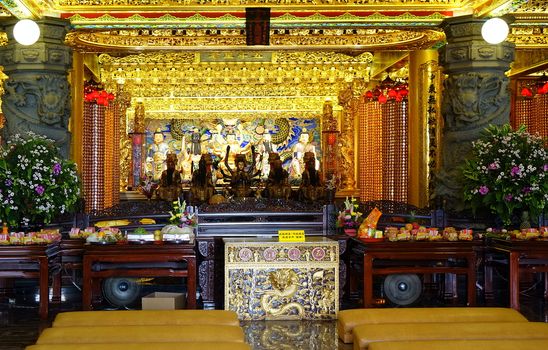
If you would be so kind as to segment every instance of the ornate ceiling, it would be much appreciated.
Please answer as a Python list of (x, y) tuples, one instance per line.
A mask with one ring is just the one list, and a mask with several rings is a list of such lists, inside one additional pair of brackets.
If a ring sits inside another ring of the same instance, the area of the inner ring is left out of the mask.
[[(46, 16), (66, 18), (73, 28), (66, 38), (66, 43), (78, 51), (100, 58), (98, 76), (112, 88), (122, 81), (134, 100), (145, 101), (149, 117), (164, 119), (166, 115), (183, 118), (228, 115), (248, 116), (265, 114), (310, 116), (321, 111), (321, 105), (326, 98), (335, 98), (342, 85), (350, 83), (362, 88), (372, 79), (383, 78), (382, 70), (401, 68), (409, 50), (435, 48), (443, 43), (444, 37), (439, 25), (445, 18), (468, 14), (483, 16), (511, 14), (514, 18), (509, 39), (521, 50), (527, 50), (523, 57), (538, 57), (539, 62), (515, 62), (523, 73), (533, 65), (542, 68), (547, 56), (544, 52), (548, 46), (548, 7), (545, 0), (140, 0), (1, 0), (0, 17), (39, 18)], [(270, 8), (270, 45), (246, 46), (245, 11), (247, 7)]]

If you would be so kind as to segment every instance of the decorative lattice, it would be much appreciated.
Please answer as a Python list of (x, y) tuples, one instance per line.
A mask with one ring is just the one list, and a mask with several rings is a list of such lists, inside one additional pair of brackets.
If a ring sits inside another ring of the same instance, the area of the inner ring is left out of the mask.
[(537, 134), (544, 138), (548, 138), (548, 94), (534, 96), (532, 117), (528, 126), (530, 133)]
[(105, 107), (94, 103), (86, 103), (84, 105), (83, 138), (84, 147), (83, 148), (83, 155), (82, 174), (84, 191), (85, 205), (86, 213), (95, 210), (99, 210), (104, 208), (104, 201), (103, 203), (105, 189), (103, 185), (105, 176), (104, 169), (105, 147), (104, 143), (105, 135), (105, 122), (104, 117), (105, 111)]
[(359, 179), (360, 197), (361, 201), (379, 200), (383, 198), (382, 175), (383, 161), (382, 144), (383, 146), (382, 129), (382, 114), (381, 105), (377, 102), (365, 102), (365, 98), (360, 104), (359, 111), (360, 116), (359, 129), (359, 146), (360, 151), (358, 156), (359, 172), (360, 176)]

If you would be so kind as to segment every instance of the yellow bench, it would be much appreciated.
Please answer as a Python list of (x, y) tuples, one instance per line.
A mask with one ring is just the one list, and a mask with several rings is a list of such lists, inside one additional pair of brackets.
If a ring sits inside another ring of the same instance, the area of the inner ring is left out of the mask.
[(424, 341), (402, 342), (380, 342), (369, 344), (369, 350), (517, 350), (531, 350), (548, 349), (548, 339), (533, 340), (525, 339), (515, 340), (503, 339), (501, 340), (465, 340), (439, 341)]
[(377, 342), (402, 341), (406, 342), (432, 340), (442, 340), (449, 343), (455, 340), (484, 340), (523, 339), (548, 339), (548, 324), (539, 322), (486, 322), (468, 322), (466, 323), (437, 323), (373, 324), (356, 326), (353, 331), (354, 341), (354, 350), (359, 350), (368, 349), (369, 345)]
[(442, 308), (388, 308), (380, 309), (376, 308), (343, 310), (338, 313), (337, 327), (339, 338), (345, 343), (351, 343), (353, 339), (351, 334), (355, 326), (366, 324), (410, 323), (420, 323), (437, 322), (441, 323), (452, 322), (527, 322), (527, 319), (516, 310), (508, 308), (472, 307), (446, 307)]
[(235, 342), (231, 343), (209, 342), (179, 342), (175, 343), (120, 343), (114, 344), (110, 343), (94, 344), (58, 344), (36, 345), (27, 346), (25, 350), (212, 350), (251, 350), (251, 348), (248, 344)]
[(85, 343), (140, 343), (163, 342), (244, 342), (244, 334), (242, 329), (236, 326), (214, 325), (158, 325), (136, 326), (126, 326), (92, 326), (58, 327), (48, 328), (44, 330), (37, 340), (36, 344), (52, 344)]
[(221, 310), (130, 310), (126, 311), (80, 311), (59, 313), (55, 318), (52, 327), (94, 326), (123, 325), (219, 325), (239, 326), (238, 316), (235, 311)]

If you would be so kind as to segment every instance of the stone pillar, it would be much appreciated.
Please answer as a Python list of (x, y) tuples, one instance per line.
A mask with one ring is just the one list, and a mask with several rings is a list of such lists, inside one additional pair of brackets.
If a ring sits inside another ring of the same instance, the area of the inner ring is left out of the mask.
[(472, 148), (472, 142), (478, 139), (481, 131), (490, 124), (501, 125), (509, 122), (510, 108), (509, 82), (504, 73), (509, 69), (514, 57), (514, 44), (506, 42), (496, 45), (489, 44), (482, 39), (481, 28), (486, 19), (478, 19), (471, 16), (463, 16), (445, 20), (442, 25), (448, 42), (440, 51), (440, 63), (446, 76), (442, 101), (442, 116), (444, 121), (441, 150), (441, 167), (437, 177), (434, 197), (444, 202), (446, 209), (458, 210), (462, 209), (462, 188), (460, 167)]
[(1, 49), (0, 64), (4, 66), (4, 71), (8, 78), (4, 84), (5, 93), (2, 97), (2, 109), (7, 122), (4, 131), (6, 136), (31, 131), (38, 134), (42, 134), (54, 140), (59, 147), (63, 156), (68, 158), (70, 142), (70, 134), (68, 127), (70, 112), (70, 92), (67, 75), (71, 64), (71, 50), (63, 44), (65, 35), (70, 27), (68, 21), (52, 18), (46, 18), (37, 21), (41, 31), (40, 39), (35, 44), (28, 46), (23, 46), (17, 43), (13, 37), (13, 26), (17, 24), (15, 20), (5, 22), (2, 29), (8, 33), (8, 45)]

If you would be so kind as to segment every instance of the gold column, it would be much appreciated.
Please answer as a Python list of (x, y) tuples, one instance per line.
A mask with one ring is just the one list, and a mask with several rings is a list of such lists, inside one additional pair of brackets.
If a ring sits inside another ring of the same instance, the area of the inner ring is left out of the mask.
[(339, 91), (338, 100), (338, 104), (342, 107), (341, 116), (341, 133), (339, 145), (340, 145), (340, 166), (339, 170), (341, 177), (341, 190), (337, 192), (337, 196), (350, 196), (359, 195), (359, 191), (356, 189), (357, 177), (356, 146), (357, 132), (356, 134), (358, 120), (357, 115), (357, 105), (359, 100), (354, 97), (354, 92), (351, 84)]
[[(439, 101), (441, 97), (439, 86), (440, 76), (438, 65), (438, 50), (418, 50), (410, 52), (409, 61), (409, 119), (408, 130), (409, 140), (408, 199), (408, 203), (422, 208), (428, 205), (430, 196), (429, 183), (432, 172), (431, 166), (437, 163), (431, 156), (436, 156), (430, 153), (430, 148), (437, 144), (438, 134), (431, 135), (442, 128), (438, 125), (441, 119), (438, 115), (439, 107)], [(434, 96), (435, 101), (431, 100)]]
[(73, 66), (70, 74), (70, 78), (72, 102), (71, 116), (69, 126), (69, 130), (72, 134), (70, 157), (78, 166), (80, 171), (82, 171), (83, 148), (83, 114), (84, 98), (83, 94), (84, 88), (84, 58), (82, 53), (74, 51), (73, 54)]

